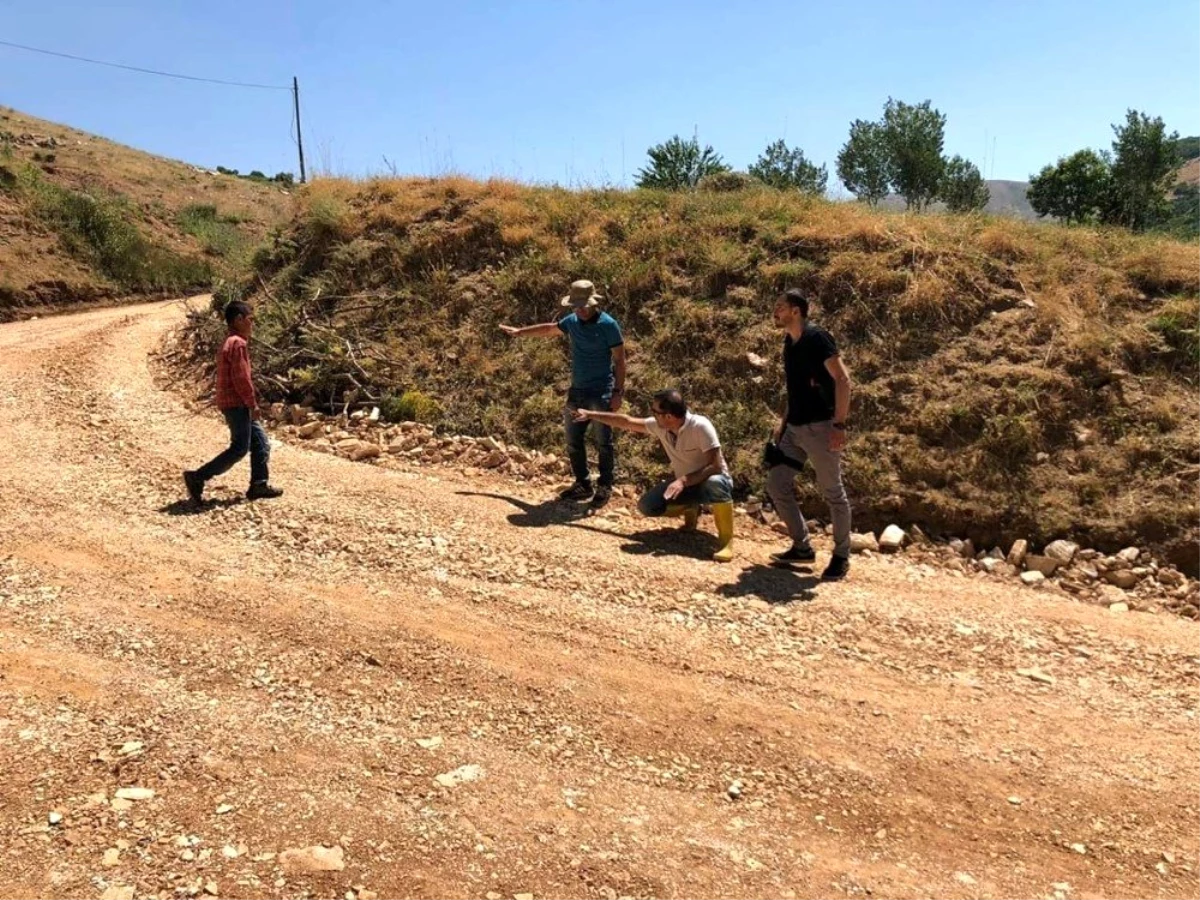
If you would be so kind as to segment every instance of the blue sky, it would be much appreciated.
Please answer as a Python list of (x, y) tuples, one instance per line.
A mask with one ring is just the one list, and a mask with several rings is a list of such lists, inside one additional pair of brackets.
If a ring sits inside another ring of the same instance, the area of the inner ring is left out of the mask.
[[(436, 175), (450, 171), (574, 185), (631, 184), (650, 144), (694, 130), (738, 169), (750, 164), (767, 143), (782, 136), (830, 169), (853, 119), (878, 117), (888, 95), (913, 103), (929, 99), (948, 116), (945, 150), (972, 158), (991, 178), (1023, 179), (1049, 161), (1084, 146), (1105, 147), (1128, 106), (1162, 116), (1180, 134), (1200, 134), (1200, 5), (1195, 1), (993, 0), (862, 0), (846, 10), (829, 3), (766, 0), (736, 8), (731, 2), (474, 2), (225, 2), (18, 2), (4, 4), (3, 40), (139, 66), (224, 79), (286, 85), (300, 77), (305, 146), (310, 168), (348, 175), (377, 174), (391, 164), (402, 174)], [(190, 83), (88, 65), (0, 47), (0, 103), (147, 150), (207, 166), (296, 171), (289, 93)]]

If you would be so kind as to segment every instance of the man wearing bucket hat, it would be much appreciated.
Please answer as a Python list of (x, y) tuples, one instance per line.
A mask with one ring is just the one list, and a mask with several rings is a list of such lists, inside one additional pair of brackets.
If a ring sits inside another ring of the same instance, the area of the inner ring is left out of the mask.
[[(612, 428), (599, 422), (577, 421), (574, 414), (579, 409), (617, 412), (623, 401), (626, 361), (622, 333), (615, 319), (598, 308), (602, 297), (589, 280), (577, 280), (571, 284), (568, 296), (560, 304), (573, 311), (557, 321), (524, 327), (501, 325), (500, 330), (513, 337), (553, 337), (563, 333), (571, 342), (572, 376), (564, 418), (568, 454), (575, 482), (559, 495), (563, 500), (590, 500), (593, 507), (603, 507), (610, 498), (614, 479), (615, 459)], [(599, 455), (599, 481), (594, 491), (591, 483), (586, 446), (586, 434), (590, 424), (593, 429)]]

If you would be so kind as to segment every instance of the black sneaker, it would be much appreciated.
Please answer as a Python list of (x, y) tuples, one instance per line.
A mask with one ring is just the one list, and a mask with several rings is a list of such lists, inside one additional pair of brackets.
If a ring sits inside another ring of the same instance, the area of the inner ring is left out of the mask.
[(612, 492), (612, 487), (609, 485), (599, 485), (596, 490), (594, 495), (591, 500), (590, 507), (597, 509), (604, 507), (609, 502)]
[(593, 495), (593, 490), (590, 484), (586, 482), (577, 482), (569, 488), (563, 491), (558, 495), (560, 500), (575, 501), (585, 501), (591, 499)]
[(189, 498), (194, 502), (198, 504), (202, 502), (202, 497), (204, 486), (204, 482), (200, 477), (198, 473), (194, 471), (184, 471), (183, 476)]
[(246, 494), (247, 500), (268, 499), (278, 498), (283, 495), (283, 490), (272, 486), (265, 482), (253, 483)]
[(815, 552), (811, 546), (794, 544), (788, 550), (783, 552), (772, 554), (770, 558), (775, 562), (784, 563), (810, 563), (815, 562), (816, 558)]
[(839, 581), (845, 578), (848, 573), (849, 567), (849, 558), (837, 555), (833, 555), (828, 564), (821, 577), (821, 581)]

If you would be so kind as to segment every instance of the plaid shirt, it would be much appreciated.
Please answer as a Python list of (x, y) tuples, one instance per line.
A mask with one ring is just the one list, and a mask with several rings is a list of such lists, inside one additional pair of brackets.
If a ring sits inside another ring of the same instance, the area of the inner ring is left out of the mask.
[(231, 334), (225, 340), (219, 352), (217, 359), (216, 392), (216, 403), (219, 409), (224, 410), (242, 407), (253, 408), (257, 406), (256, 395), (251, 376), (251, 367), (246, 340), (240, 336)]

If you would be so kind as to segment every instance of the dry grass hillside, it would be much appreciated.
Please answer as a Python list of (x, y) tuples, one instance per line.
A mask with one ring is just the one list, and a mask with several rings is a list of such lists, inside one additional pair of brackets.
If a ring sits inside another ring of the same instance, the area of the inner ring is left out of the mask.
[(187, 164), (154, 156), (81, 131), (0, 107), (0, 320), (13, 316), (16, 309), (185, 290), (208, 285), (212, 278), (244, 265), (255, 244), (287, 214), (291, 197), (277, 185), (212, 173)]
[[(914, 521), (934, 533), (968, 535), (987, 548), (1017, 536), (1040, 540), (1071, 534), (1098, 548), (1148, 544), (1195, 572), (1200, 444), (1197, 427), (1198, 305), (1196, 247), (1170, 240), (989, 218), (887, 214), (768, 191), (739, 193), (578, 192), (448, 179), (316, 182), (300, 194), (291, 226), (255, 255), (253, 272), (240, 289), (259, 301), (259, 368), (274, 396), (340, 410), (345, 402), (378, 402), (387, 417), (425, 419), (457, 432), (486, 433), (550, 452), (561, 449), (561, 395), (568, 375), (563, 341), (509, 340), (496, 327), (501, 322), (526, 324), (553, 319), (567, 282), (585, 276), (604, 286), (630, 345), (629, 409), (644, 412), (651, 391), (678, 384), (721, 431), (742, 493), (760, 490), (759, 449), (782, 393), (778, 337), (769, 320), (773, 294), (787, 285), (807, 289), (816, 302), (814, 318), (835, 332), (856, 381), (848, 478), (860, 526)], [(663, 465), (651, 443), (626, 436), (619, 446), (625, 477), (646, 481)], [(804, 500), (817, 515), (825, 512), (814, 491)]]

